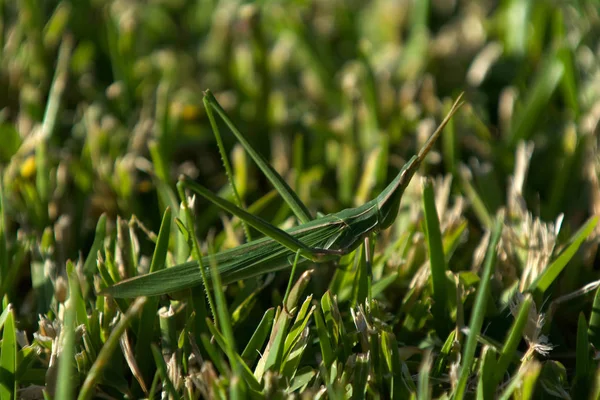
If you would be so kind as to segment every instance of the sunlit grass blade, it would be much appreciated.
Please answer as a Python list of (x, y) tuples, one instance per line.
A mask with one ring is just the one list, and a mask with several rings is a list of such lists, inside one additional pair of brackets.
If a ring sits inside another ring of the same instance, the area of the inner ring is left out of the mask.
[(545, 269), (529, 287), (528, 291), (536, 294), (537, 295), (542, 295), (556, 279), (570, 260), (571, 260), (581, 245), (593, 231), (598, 221), (598, 217), (596, 216), (591, 218), (571, 237), (569, 246), (563, 250), (559, 256)]
[[(75, 364), (74, 360), (75, 352), (75, 336), (76, 320), (79, 306), (83, 301), (79, 292), (79, 285), (77, 279), (70, 279), (69, 283), (70, 289), (69, 303), (66, 308), (63, 327), (64, 331), (63, 335), (62, 352), (59, 358), (59, 366), (55, 398), (60, 399), (67, 399), (73, 398), (73, 386), (75, 369), (73, 368)], [(73, 275), (73, 265), (69, 262), (67, 266), (67, 270), (71, 270), (69, 275)], [(87, 323), (87, 313), (85, 321), (89, 332), (89, 326)], [(83, 310), (85, 313), (85, 304)]]
[(467, 381), (469, 377), (474, 358), (477, 345), (477, 337), (481, 330), (486, 311), (489, 290), (497, 256), (497, 247), (501, 236), (503, 225), (503, 216), (501, 213), (495, 221), (490, 242), (488, 246), (480, 283), (477, 292), (469, 326), (469, 330), (461, 361), (459, 380), (454, 395), (455, 399), (463, 399), (465, 393)]
[(531, 296), (527, 295), (522, 302), (520, 306), (519, 311), (505, 341), (496, 366), (493, 378), (493, 386), (496, 386), (503, 378), (510, 364), (515, 358), (515, 352), (522, 339), (523, 331), (528, 321), (530, 310), (533, 300)]
[(433, 304), (432, 309), (436, 331), (441, 338), (447, 336), (448, 309), (447, 305), (448, 297), (447, 291), (446, 265), (439, 220), (435, 204), (433, 185), (430, 180), (426, 180), (423, 184), (423, 204), (425, 219), (425, 233), (428, 246), (433, 292)]
[(0, 349), (0, 366), (1, 370), (0, 377), (0, 400), (9, 400), (13, 399), (17, 388), (17, 383), (15, 375), (17, 367), (17, 356), (18, 350), (14, 312), (11, 304), (6, 307), (8, 311), (6, 315), (6, 319), (3, 325), (3, 330), (2, 343)]

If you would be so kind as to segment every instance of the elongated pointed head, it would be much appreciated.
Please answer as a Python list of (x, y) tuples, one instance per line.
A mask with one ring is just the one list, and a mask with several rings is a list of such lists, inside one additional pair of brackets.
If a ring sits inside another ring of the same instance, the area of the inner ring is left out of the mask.
[(392, 225), (397, 216), (402, 196), (406, 188), (422, 162), (431, 149), (450, 119), (460, 107), (463, 103), (461, 101), (462, 93), (457, 99), (444, 119), (420, 150), (418, 154), (412, 157), (403, 167), (395, 178), (380, 194), (376, 199), (378, 205), (379, 215), (379, 223), (380, 229), (385, 229)]
[(397, 217), (402, 196), (406, 188), (410, 182), (413, 176), (420, 164), (420, 160), (417, 156), (413, 156), (409, 162), (405, 164), (394, 180), (383, 190), (377, 198), (377, 201), (379, 213), (379, 223), (380, 229), (385, 229), (391, 226)]

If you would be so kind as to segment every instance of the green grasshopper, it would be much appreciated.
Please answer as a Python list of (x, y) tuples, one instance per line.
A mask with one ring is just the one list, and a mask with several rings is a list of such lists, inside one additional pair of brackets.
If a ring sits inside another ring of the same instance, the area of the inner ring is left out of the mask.
[[(291, 267), (297, 259), (297, 265), (311, 262), (320, 263), (335, 260), (357, 248), (365, 238), (391, 226), (397, 216), (402, 195), (415, 173), (449, 121), (462, 104), (460, 95), (442, 122), (416, 155), (405, 164), (394, 179), (377, 197), (361, 206), (347, 209), (315, 219), (311, 218), (306, 207), (278, 174), (251, 146), (228, 118), (211, 93), (207, 90), (204, 100), (209, 118), (216, 130), (210, 106), (217, 111), (257, 164), (280, 192), (287, 203), (301, 221), (300, 225), (285, 231), (246, 211), (187, 178), (181, 178), (187, 188), (203, 197), (224, 210), (238, 217), (247, 224), (266, 236), (202, 259), (202, 263), (191, 261), (155, 272), (127, 279), (105, 289), (103, 293), (116, 297), (152, 296), (170, 293), (201, 285), (203, 281), (199, 265), (208, 266), (212, 262), (216, 263), (222, 283), (226, 284)], [(211, 272), (205, 266), (208, 277)]]

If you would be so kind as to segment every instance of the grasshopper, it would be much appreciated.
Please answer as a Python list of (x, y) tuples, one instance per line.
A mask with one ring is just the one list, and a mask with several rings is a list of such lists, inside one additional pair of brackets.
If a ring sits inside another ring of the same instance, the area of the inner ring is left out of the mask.
[[(181, 178), (186, 187), (226, 211), (237, 217), (266, 236), (204, 258), (200, 262), (191, 261), (155, 272), (126, 279), (104, 290), (104, 294), (120, 297), (152, 296), (170, 293), (201, 285), (203, 281), (200, 265), (207, 266), (212, 262), (216, 263), (222, 283), (226, 284), (291, 267), (296, 259), (298, 264), (321, 263), (338, 259), (356, 249), (365, 238), (391, 226), (397, 216), (402, 196), (415, 173), (449, 121), (462, 104), (462, 93), (456, 100), (445, 118), (416, 155), (407, 162), (388, 186), (375, 198), (361, 206), (347, 209), (315, 219), (311, 217), (306, 207), (275, 170), (251, 146), (228, 118), (210, 91), (206, 91), (204, 101), (209, 118), (215, 130), (211, 107), (217, 111), (257, 164), (275, 186), (301, 222), (298, 226), (285, 231), (216, 195), (201, 185), (185, 177)], [(210, 277), (210, 271), (206, 267), (206, 275)]]

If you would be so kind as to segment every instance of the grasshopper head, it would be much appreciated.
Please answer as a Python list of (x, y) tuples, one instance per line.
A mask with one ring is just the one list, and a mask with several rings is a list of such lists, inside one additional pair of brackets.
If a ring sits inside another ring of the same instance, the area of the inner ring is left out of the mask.
[(378, 216), (379, 226), (381, 230), (385, 229), (391, 226), (397, 217), (402, 196), (405, 190), (419, 166), (421, 160), (415, 155), (401, 170), (396, 177), (379, 195), (376, 199), (378, 206)]

